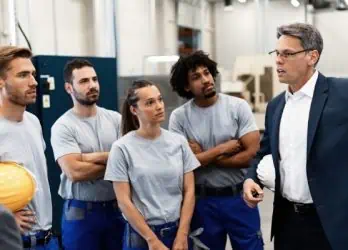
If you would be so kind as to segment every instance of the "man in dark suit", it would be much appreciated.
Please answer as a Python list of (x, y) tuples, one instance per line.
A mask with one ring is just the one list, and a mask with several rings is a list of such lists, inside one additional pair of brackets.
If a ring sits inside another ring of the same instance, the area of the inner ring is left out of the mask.
[(273, 52), (276, 58), (277, 71), (280, 82), (288, 84), (288, 89), (270, 102), (266, 110), (265, 129), (260, 150), (251, 165), (247, 178), (244, 183), (244, 199), (249, 206), (254, 206), (263, 199), (263, 193), (256, 173), (257, 165), (265, 155), (272, 154), (276, 174), (274, 206), (271, 235), (274, 239), (275, 250), (339, 250), (348, 249), (348, 193), (346, 189), (348, 178), (348, 153), (347, 149), (348, 135), (348, 113), (346, 109), (348, 102), (348, 81), (344, 79), (328, 78), (319, 73), (315, 68), (323, 48), (323, 40), (318, 30), (311, 25), (298, 23), (279, 27), (277, 47)]
[(22, 250), (22, 244), (19, 229), (11, 212), (6, 209), (2, 206), (0, 204), (0, 249), (13, 250)]

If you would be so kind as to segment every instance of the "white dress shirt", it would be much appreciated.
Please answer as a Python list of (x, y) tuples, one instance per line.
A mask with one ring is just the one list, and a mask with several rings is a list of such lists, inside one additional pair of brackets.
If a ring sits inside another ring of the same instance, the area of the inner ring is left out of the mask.
[(279, 150), (281, 159), (280, 164), (281, 190), (283, 197), (293, 202), (306, 203), (312, 203), (313, 201), (310, 192), (307, 177), (306, 167), (307, 159), (307, 138), (309, 114), (315, 87), (318, 77), (318, 70), (313, 75), (302, 88), (293, 94), (287, 90), (285, 94), (285, 100), (286, 102), (281, 119), (279, 135)]

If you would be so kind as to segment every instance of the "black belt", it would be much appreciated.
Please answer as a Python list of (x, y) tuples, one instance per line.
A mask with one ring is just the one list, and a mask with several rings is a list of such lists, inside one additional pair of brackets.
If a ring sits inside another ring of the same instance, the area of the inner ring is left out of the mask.
[(38, 245), (44, 245), (48, 244), (51, 239), (52, 235), (52, 231), (50, 230), (46, 230), (48, 231), (41, 231), (35, 235), (31, 236), (23, 236), (22, 238), (23, 244), (23, 248), (29, 248), (34, 247)]
[(300, 214), (314, 214), (316, 213), (316, 209), (314, 204), (312, 203), (308, 204), (293, 202), (286, 199), (283, 199), (283, 205), (290, 209), (294, 212)]
[(223, 187), (219, 188), (215, 187), (209, 187), (202, 185), (195, 185), (195, 192), (196, 196), (205, 197), (210, 196), (217, 197), (228, 196), (232, 196), (239, 195), (243, 189), (243, 183), (238, 183), (240, 184), (230, 186), (228, 187)]

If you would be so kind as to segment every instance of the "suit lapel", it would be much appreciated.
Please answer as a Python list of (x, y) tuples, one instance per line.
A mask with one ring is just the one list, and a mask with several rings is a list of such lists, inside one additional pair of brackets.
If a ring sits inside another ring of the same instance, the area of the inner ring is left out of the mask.
[(271, 143), (272, 155), (274, 160), (275, 166), (278, 166), (279, 164), (279, 132), (281, 119), (285, 104), (285, 95), (284, 93), (280, 99), (280, 101), (277, 106), (273, 117), (273, 121), (274, 125), (272, 130)]
[(317, 82), (315, 88), (311, 105), (310, 110), (308, 123), (307, 140), (307, 157), (309, 156), (310, 150), (311, 150), (314, 138), (319, 122), (322, 112), (328, 96), (328, 86), (326, 77), (321, 74), (319, 74)]
[(280, 190), (280, 181), (279, 162), (280, 158), (279, 151), (279, 132), (281, 119), (285, 104), (285, 91), (284, 94), (280, 97), (280, 101), (278, 104), (273, 117), (273, 121), (274, 125), (272, 130), (271, 143), (271, 148), (276, 174), (276, 185), (275, 190)]

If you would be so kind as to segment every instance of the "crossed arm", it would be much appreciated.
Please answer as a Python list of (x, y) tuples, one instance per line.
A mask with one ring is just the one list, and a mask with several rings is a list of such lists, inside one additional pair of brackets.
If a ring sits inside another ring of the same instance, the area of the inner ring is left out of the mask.
[(81, 181), (86, 181), (95, 180), (99, 179), (103, 177), (105, 173), (106, 165), (109, 153), (107, 152), (94, 152), (92, 153), (78, 153), (68, 154), (61, 157), (57, 160), (59, 165), (70, 180), (74, 182)]
[(197, 142), (189, 140), (189, 144), (192, 150), (201, 164), (201, 166), (205, 166), (211, 163), (213, 163), (221, 167), (241, 168), (245, 168), (249, 167), (250, 162), (256, 154), (259, 149), (259, 144), (260, 136), (259, 131), (253, 131), (248, 133), (243, 136), (238, 140), (230, 140), (221, 144), (220, 144), (213, 148), (203, 151), (201, 146)]

